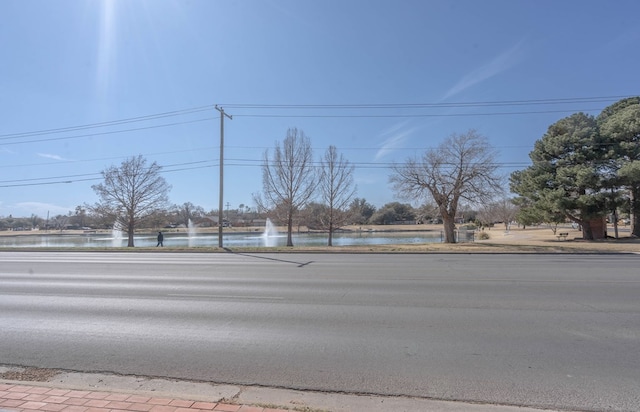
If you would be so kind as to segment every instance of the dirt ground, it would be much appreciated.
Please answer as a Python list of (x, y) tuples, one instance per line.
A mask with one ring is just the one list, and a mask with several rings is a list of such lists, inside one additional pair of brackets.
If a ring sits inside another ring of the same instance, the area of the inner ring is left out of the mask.
[[(549, 227), (541, 227), (522, 229), (515, 228), (508, 231), (497, 227), (485, 231), (490, 237), (486, 240), (478, 240), (478, 231), (474, 242), (453, 244), (437, 243), (402, 245), (387, 245), (339, 248), (345, 251), (361, 251), (407, 253), (421, 253), (425, 252), (440, 253), (640, 253), (640, 239), (629, 237), (629, 231), (621, 232), (618, 239), (610, 238), (606, 240), (588, 241), (583, 241), (581, 231), (570, 228), (559, 228), (556, 233), (568, 233), (567, 239), (558, 238)], [(438, 225), (417, 225), (413, 226), (389, 227), (390, 230), (428, 230), (440, 233), (442, 227)], [(609, 229), (609, 233), (613, 233), (613, 229)]]
[[(508, 232), (502, 227), (496, 227), (485, 231), (490, 237), (486, 240), (478, 240), (478, 231), (475, 242), (451, 244), (440, 243), (351, 246), (330, 247), (322, 246), (288, 248), (284, 247), (268, 248), (270, 252), (286, 251), (291, 252), (326, 252), (347, 253), (351, 252), (386, 253), (549, 253), (640, 253), (640, 239), (630, 237), (628, 228), (621, 227), (618, 239), (611, 238), (595, 241), (584, 241), (580, 231), (567, 226), (558, 228), (557, 233), (568, 233), (567, 239), (559, 239), (549, 227), (511, 228)], [(440, 233), (443, 225), (364, 225), (362, 226), (348, 226), (342, 229), (350, 231), (384, 232), (388, 235), (394, 232), (421, 231)], [(265, 229), (261, 227), (236, 227), (224, 228), (225, 232), (260, 232)], [(16, 235), (43, 234), (43, 232), (19, 232), (1, 231), (0, 235)], [(210, 248), (192, 248), (188, 251), (212, 252), (220, 250), (214, 246)], [(267, 251), (263, 248), (241, 248), (227, 251)], [(200, 233), (217, 233), (217, 228), (204, 228), (196, 230)], [(60, 233), (65, 234), (83, 233), (70, 231), (58, 232), (51, 230), (50, 234)], [(185, 229), (170, 229), (165, 232), (185, 231)], [(300, 227), (295, 229), (306, 233), (306, 227)], [(611, 226), (608, 230), (610, 236), (615, 232)], [(286, 232), (285, 227), (278, 227), (279, 232)], [(184, 247), (180, 251), (187, 251)], [(133, 248), (139, 250), (146, 248)], [(169, 248), (162, 250), (167, 252)]]
[[(571, 228), (559, 228), (556, 233), (568, 233), (566, 239), (558, 238), (549, 227), (537, 227), (535, 228), (505, 230), (496, 228), (486, 231), (491, 238), (484, 240), (477, 240), (472, 244), (457, 244), (462, 248), (468, 247), (472, 251), (487, 251), (495, 253), (506, 252), (537, 252), (560, 253), (640, 253), (640, 239), (629, 237), (629, 231), (619, 232), (619, 239), (609, 238), (605, 240), (589, 241), (582, 240), (582, 231)], [(609, 228), (607, 233), (612, 234), (614, 229)]]

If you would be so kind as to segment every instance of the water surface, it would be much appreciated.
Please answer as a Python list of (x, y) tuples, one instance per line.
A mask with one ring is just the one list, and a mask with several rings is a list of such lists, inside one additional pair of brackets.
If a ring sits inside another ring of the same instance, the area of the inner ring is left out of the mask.
[[(15, 247), (59, 247), (82, 248), (120, 247), (127, 247), (126, 233), (123, 237), (115, 237), (108, 233), (75, 234), (53, 233), (25, 234), (0, 236), (0, 247), (10, 248)], [(336, 233), (333, 237), (333, 246), (400, 244), (432, 243), (441, 241), (440, 232), (362, 232)], [(286, 234), (279, 234), (266, 237), (260, 232), (253, 233), (224, 233), (223, 238), (223, 246), (228, 247), (251, 247), (286, 246)], [(186, 233), (164, 233), (164, 247), (218, 247), (218, 234), (195, 234), (190, 236)], [(302, 233), (293, 235), (293, 243), (297, 246), (326, 246), (328, 238), (326, 233)], [(157, 242), (155, 234), (143, 234), (134, 236), (135, 247), (155, 247)]]

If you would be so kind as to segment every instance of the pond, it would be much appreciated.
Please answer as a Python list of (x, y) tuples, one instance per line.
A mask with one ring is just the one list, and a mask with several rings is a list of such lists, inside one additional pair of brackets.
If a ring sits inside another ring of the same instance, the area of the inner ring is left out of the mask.
[[(126, 235), (102, 233), (68, 234), (54, 232), (50, 233), (4, 235), (0, 236), (0, 248), (10, 248), (33, 247), (41, 248), (56, 247), (79, 248), (97, 248), (126, 247), (127, 243)], [(335, 233), (333, 239), (333, 246), (399, 244), (436, 243), (441, 242), (441, 233), (436, 231), (406, 232), (366, 232), (345, 232)], [(228, 247), (267, 247), (286, 246), (286, 234), (279, 233), (267, 236), (259, 232), (230, 232), (223, 234), (223, 246)], [(218, 233), (199, 233), (190, 235), (186, 233), (164, 233), (164, 247), (218, 247)], [(327, 233), (300, 233), (293, 235), (293, 243), (297, 246), (325, 246), (327, 242)], [(135, 247), (156, 247), (156, 234), (139, 234), (134, 237)]]

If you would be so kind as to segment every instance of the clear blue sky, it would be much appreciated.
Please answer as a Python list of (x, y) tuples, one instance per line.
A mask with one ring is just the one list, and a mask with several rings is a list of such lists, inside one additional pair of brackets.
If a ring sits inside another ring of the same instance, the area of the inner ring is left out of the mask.
[[(100, 182), (99, 171), (139, 153), (164, 167), (164, 176), (171, 185), (170, 203), (192, 202), (209, 210), (218, 206), (219, 113), (212, 106), (218, 103), (234, 118), (225, 122), (225, 201), (233, 209), (242, 204), (253, 206), (252, 194), (261, 191), (262, 154), (284, 138), (289, 127), (298, 127), (310, 137), (317, 159), (332, 144), (354, 164), (358, 196), (377, 206), (397, 199), (388, 183), (389, 165), (438, 145), (446, 136), (475, 128), (499, 151), (502, 174), (528, 166), (528, 153), (550, 124), (578, 110), (594, 114), (617, 99), (571, 100), (565, 103), (463, 106), (459, 103), (522, 101), (640, 95), (640, 0), (538, 0), (524, 1), (334, 0), (2, 0), (0, 10), (0, 216), (55, 215), (98, 200), (90, 186)], [(75, 130), (58, 129), (137, 118), (141, 120)], [(430, 104), (436, 107), (406, 107), (410, 104)], [(176, 115), (143, 118), (172, 112)], [(241, 105), (263, 105), (250, 109)]]

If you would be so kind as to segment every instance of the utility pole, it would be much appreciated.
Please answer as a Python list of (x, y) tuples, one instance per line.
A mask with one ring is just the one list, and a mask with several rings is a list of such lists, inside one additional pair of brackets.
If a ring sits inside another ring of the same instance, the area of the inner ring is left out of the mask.
[(224, 146), (224, 120), (225, 116), (232, 120), (232, 116), (225, 113), (223, 108), (219, 107), (216, 104), (215, 109), (220, 112), (220, 145), (219, 168), (219, 174), (220, 178), (219, 187), (219, 194), (218, 237), (218, 247), (223, 249), (223, 186), (224, 178), (223, 180), (224, 166), (223, 158)]

